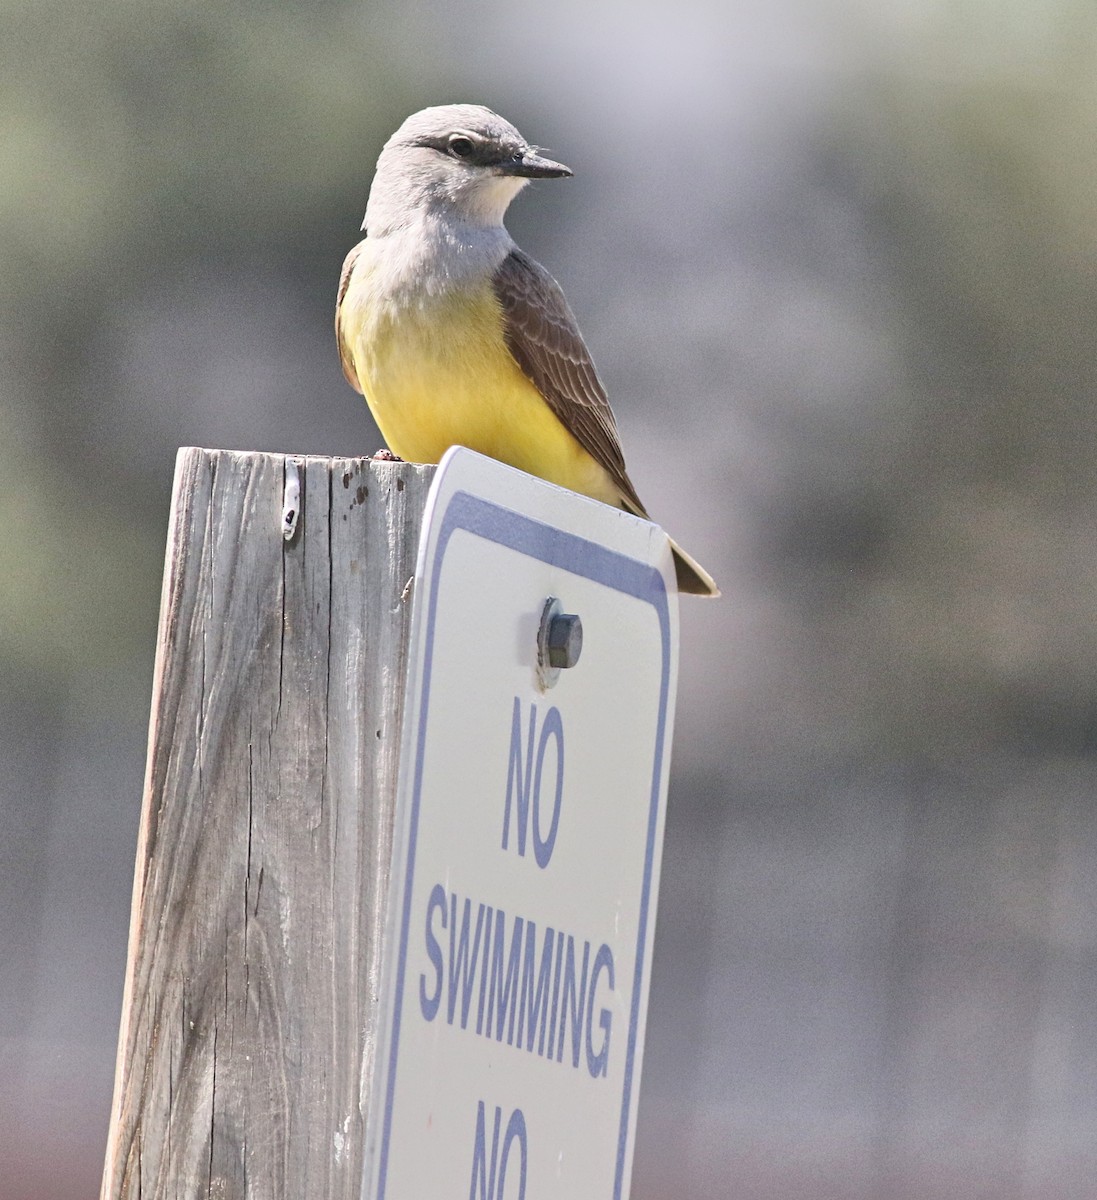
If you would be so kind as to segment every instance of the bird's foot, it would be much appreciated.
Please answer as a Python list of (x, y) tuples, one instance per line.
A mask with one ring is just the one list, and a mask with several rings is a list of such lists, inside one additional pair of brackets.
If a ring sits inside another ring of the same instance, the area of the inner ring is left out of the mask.
[(386, 448), (381, 448), (372, 455), (372, 461), (378, 461), (393, 462), (397, 463), (405, 461)]

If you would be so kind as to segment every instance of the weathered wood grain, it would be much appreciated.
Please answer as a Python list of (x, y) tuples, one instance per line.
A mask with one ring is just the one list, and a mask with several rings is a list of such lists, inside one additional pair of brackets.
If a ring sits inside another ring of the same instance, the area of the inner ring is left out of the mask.
[(103, 1200), (207, 1197), (294, 1200), (358, 1197), (372, 1050), (410, 609), (407, 594), (431, 468), (354, 459), (300, 458), (302, 512), (292, 541), (281, 537), (284, 456), (187, 449), (179, 452), (168, 544), (114, 1107), (102, 1191)]

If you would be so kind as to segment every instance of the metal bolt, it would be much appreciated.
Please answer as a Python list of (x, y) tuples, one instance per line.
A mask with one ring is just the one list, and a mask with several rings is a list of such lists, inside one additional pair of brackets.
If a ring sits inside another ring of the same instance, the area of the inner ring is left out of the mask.
[(555, 686), (561, 670), (575, 666), (581, 655), (583, 640), (582, 624), (579, 615), (562, 613), (560, 601), (550, 596), (544, 605), (538, 635), (538, 673), (543, 690)]
[(581, 654), (583, 642), (583, 632), (580, 616), (573, 614), (560, 614), (550, 617), (546, 642), (548, 663), (554, 668), (570, 668), (576, 665)]

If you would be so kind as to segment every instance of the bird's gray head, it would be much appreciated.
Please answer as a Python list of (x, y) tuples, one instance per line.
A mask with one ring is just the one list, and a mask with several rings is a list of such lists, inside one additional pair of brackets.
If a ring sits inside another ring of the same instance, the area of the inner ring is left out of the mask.
[(479, 228), (500, 228), (509, 203), (530, 179), (571, 176), (570, 169), (543, 156), (508, 122), (484, 106), (457, 104), (426, 108), (410, 116), (390, 138), (379, 157), (363, 225), (372, 237), (402, 229), (431, 214)]

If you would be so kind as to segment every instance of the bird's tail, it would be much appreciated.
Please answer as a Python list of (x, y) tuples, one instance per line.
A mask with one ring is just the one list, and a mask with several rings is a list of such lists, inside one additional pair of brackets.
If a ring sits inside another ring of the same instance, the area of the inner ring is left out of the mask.
[[(668, 540), (673, 554), (677, 583), (679, 592), (713, 598), (721, 596), (721, 592), (713, 579), (703, 567), (668, 536)], [(621, 494), (620, 507), (650, 522), (651, 518), (640, 501), (627, 477), (624, 482), (628, 484), (628, 491)]]
[(679, 592), (713, 598), (721, 595), (720, 590), (711, 576), (687, 553), (671, 539), (669, 539), (673, 556)]

